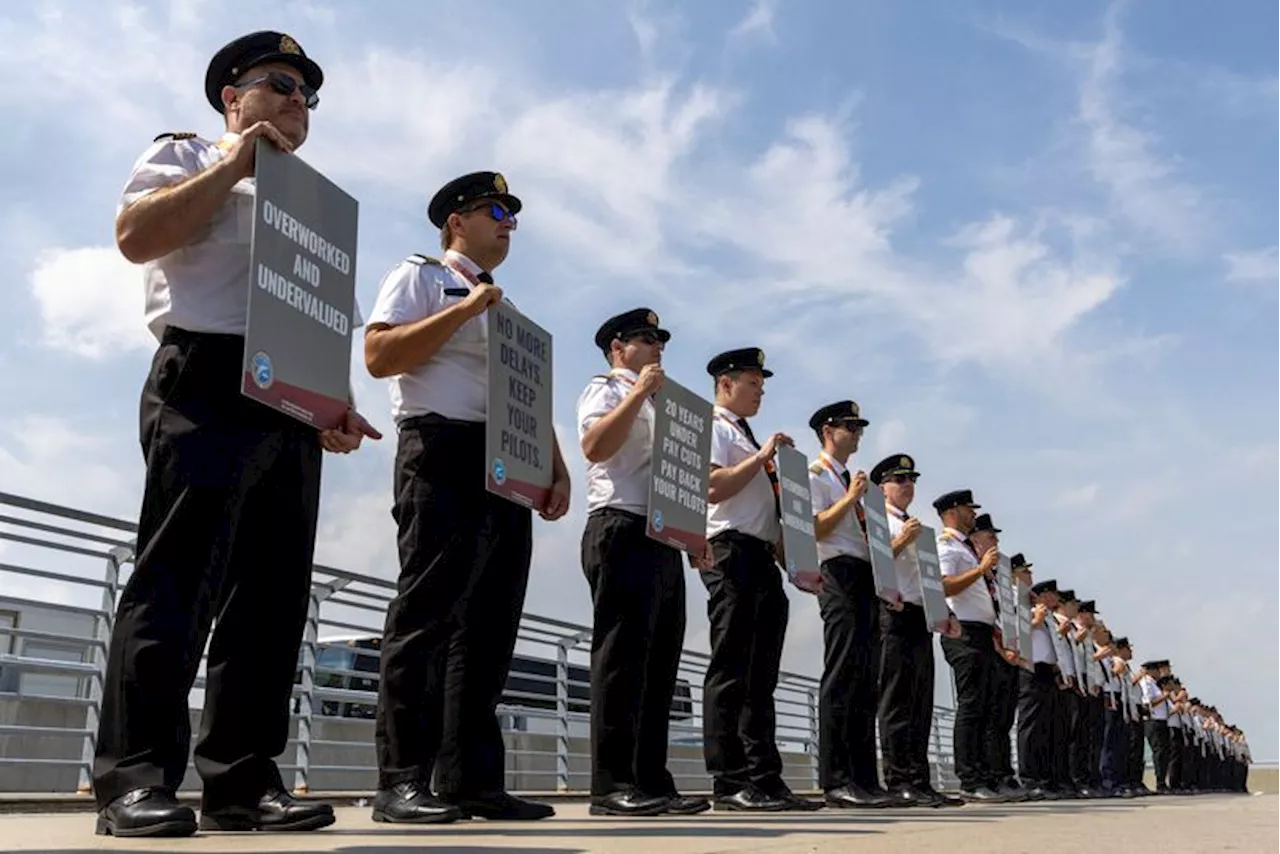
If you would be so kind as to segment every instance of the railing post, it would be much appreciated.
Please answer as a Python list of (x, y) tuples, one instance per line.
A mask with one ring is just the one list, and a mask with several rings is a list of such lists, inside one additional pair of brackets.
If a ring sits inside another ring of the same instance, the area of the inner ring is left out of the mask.
[(323, 584), (313, 583), (309, 597), (307, 617), (300, 649), (300, 681), (299, 712), (295, 756), (295, 780), (293, 789), (296, 794), (305, 794), (310, 790), (308, 777), (311, 761), (311, 748), (314, 711), (313, 707), (316, 660), (316, 647), (318, 640), (320, 608), (323, 602), (350, 583), (350, 579), (336, 579)]
[(560, 792), (569, 791), (569, 720), (568, 716), (569, 684), (568, 655), (570, 649), (577, 643), (576, 638), (571, 637), (560, 640), (557, 645), (556, 678), (556, 790)]
[(818, 717), (819, 697), (817, 689), (811, 688), (807, 692), (808, 698), (809, 738), (807, 749), (809, 756), (811, 789), (817, 790), (819, 786), (819, 754), (820, 750)]
[(99, 614), (94, 617), (94, 638), (98, 643), (90, 648), (91, 663), (96, 666), (96, 671), (89, 679), (89, 693), (85, 716), (85, 734), (83, 738), (81, 762), (78, 773), (77, 794), (88, 795), (92, 793), (92, 770), (95, 758), (107, 659), (107, 650), (114, 624), (114, 618), (121, 565), (133, 558), (133, 548), (116, 546), (109, 551), (104, 572), (105, 584)]

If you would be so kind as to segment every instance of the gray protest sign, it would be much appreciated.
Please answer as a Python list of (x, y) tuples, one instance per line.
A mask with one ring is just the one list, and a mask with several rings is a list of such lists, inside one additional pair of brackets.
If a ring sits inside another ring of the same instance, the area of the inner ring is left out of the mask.
[(792, 446), (778, 446), (775, 459), (780, 491), (781, 519), (787, 573), (790, 579), (800, 587), (807, 590), (815, 584), (820, 567), (815, 540), (814, 518), (806, 457)]
[(712, 404), (666, 376), (654, 402), (655, 412), (648, 509), (647, 536), (694, 555), (700, 555), (706, 546), (707, 504), (709, 485)]
[(868, 483), (867, 490), (863, 498), (863, 504), (866, 520), (868, 540), (875, 587), (877, 596), (889, 602), (900, 602), (901, 598), (892, 548), (892, 539), (890, 535), (884, 494), (877, 484)]
[(486, 487), (490, 492), (528, 507), (540, 508), (545, 505), (553, 478), (552, 362), (552, 335), (504, 301), (490, 306), (486, 311), (488, 355), (488, 387), (486, 433)]
[(358, 227), (358, 202), (295, 155), (283, 153), (262, 138), (256, 145), (255, 200), (251, 242), (247, 316), (241, 391), (244, 395), (320, 429), (334, 428), (341, 422), (349, 404), (352, 316), (355, 304), (355, 261)]
[(920, 578), (926, 622), (934, 632), (945, 632), (948, 625), (951, 613), (945, 597), (936, 540), (936, 531), (924, 525), (915, 541), (915, 550)]
[(997, 588), (999, 600), (1001, 638), (1003, 647), (1008, 650), (1018, 651), (1017, 602), (1010, 557), (1000, 552), (997, 567)]
[(1015, 579), (1017, 590), (1018, 652), (1022, 660), (1022, 666), (1029, 670), (1034, 670), (1033, 659), (1030, 590), (1029, 585)]

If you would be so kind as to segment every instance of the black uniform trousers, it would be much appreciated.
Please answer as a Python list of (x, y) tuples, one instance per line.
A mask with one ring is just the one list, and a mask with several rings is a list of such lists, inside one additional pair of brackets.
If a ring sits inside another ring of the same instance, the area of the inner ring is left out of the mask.
[(1064, 791), (1078, 789), (1072, 777), (1070, 757), (1079, 721), (1078, 707), (1081, 697), (1073, 687), (1058, 690), (1053, 727), (1053, 770), (1052, 781), (1055, 788)]
[(203, 806), (208, 809), (252, 802), (283, 783), (273, 759), (286, 749), (290, 698), (308, 606), (321, 474), (321, 451), (316, 430), (240, 394), (244, 340), (241, 336), (193, 333), (171, 328), (163, 336), (140, 397), (140, 440), (146, 466), (134, 572), (121, 593), (109, 647), (93, 776), (95, 796), (100, 807), (132, 789), (154, 785), (176, 790), (184, 776), (191, 749), (188, 698), (211, 627), (203, 716), (193, 759), (203, 782)]
[(1105, 725), (1105, 696), (1101, 693), (1090, 696), (1087, 700), (1087, 712), (1085, 720), (1086, 736), (1088, 742), (1087, 773), (1088, 786), (1095, 789), (1101, 788), (1101, 757)]
[(933, 639), (922, 605), (904, 603), (902, 611), (893, 611), (881, 604), (881, 674), (878, 713), (885, 786), (891, 789), (908, 784), (926, 790), (932, 789), (928, 750), (932, 721), (934, 673), (935, 669)]
[(394, 518), (397, 522), (400, 569), (396, 596), (389, 605), (384, 628), (375, 734), (381, 789), (408, 781), (430, 784), (433, 770), (440, 795), (470, 797), (503, 791), (505, 749), (496, 712), (508, 675), (527, 587), (531, 557), (531, 510), (485, 490), (485, 423), (456, 421), (429, 415), (407, 419), (400, 425), (394, 479)]
[(783, 791), (782, 762), (776, 742), (776, 715), (774, 701), (789, 610), (789, 605), (771, 543), (730, 529), (711, 538), (714, 566), (699, 573), (709, 595), (707, 607), (710, 626), (710, 658), (704, 680), (703, 708), (704, 756), (716, 796), (730, 795), (750, 785), (772, 795)]
[(601, 508), (589, 514), (581, 541), (581, 562), (592, 593), (593, 617), (590, 687), (591, 706), (590, 729), (593, 795), (601, 796), (634, 788), (659, 796), (677, 792), (667, 767), (669, 720), (686, 625), (684, 565), (679, 551), (646, 536), (646, 518), (618, 508)]
[(1090, 694), (1076, 694), (1073, 724), (1073, 739), (1071, 743), (1069, 757), (1071, 782), (1076, 789), (1084, 789), (1096, 785), (1097, 763), (1093, 761), (1094, 753), (1095, 727), (1097, 722), (1100, 699)]
[(962, 636), (957, 639), (943, 637), (941, 641), (944, 656), (953, 671), (957, 700), (953, 737), (956, 771), (962, 790), (968, 791), (998, 783), (987, 761), (988, 732), (995, 729), (995, 718), (991, 713), (995, 667), (999, 665), (999, 659), (993, 644), (993, 626), (981, 622), (961, 621)]
[(824, 668), (820, 683), (819, 704), (819, 785), (826, 791), (853, 784), (869, 789), (879, 788), (875, 744), (875, 723), (880, 665), (880, 599), (876, 594), (872, 567), (868, 560), (842, 555), (823, 562), (821, 566), (822, 586), (817, 595), (824, 631)]
[(1185, 787), (1184, 770), (1184, 730), (1182, 726), (1173, 726), (1168, 726), (1169, 738), (1168, 785), (1175, 790), (1181, 790)]
[(1001, 784), (1014, 784), (1016, 780), (1012, 764), (1012, 730), (1014, 725), (1019, 696), (1019, 673), (1021, 669), (1015, 664), (1011, 664), (997, 653), (993, 673), (991, 714), (994, 718), (992, 727), (987, 731), (986, 750), (988, 764), (992, 772), (994, 781)]
[(1018, 754), (1020, 783), (1027, 788), (1047, 789), (1055, 786), (1053, 759), (1053, 728), (1059, 696), (1054, 665), (1049, 663), (1035, 663), (1033, 671), (1023, 671), (1019, 674), (1018, 729)]
[(1145, 732), (1151, 748), (1156, 785), (1158, 790), (1167, 789), (1170, 743), (1169, 728), (1165, 720), (1149, 719), (1145, 724)]
[[(1128, 725), (1124, 718), (1124, 710), (1117, 704), (1116, 708), (1104, 708), (1103, 719), (1102, 749), (1100, 759), (1101, 785), (1104, 790), (1114, 791), (1127, 785), (1127, 743)], [(1107, 695), (1115, 699), (1117, 694)]]
[(1135, 787), (1144, 785), (1144, 776), (1145, 760), (1144, 747), (1145, 743), (1143, 722), (1139, 720), (1130, 720), (1129, 725), (1129, 732), (1127, 766), (1127, 777), (1129, 785)]

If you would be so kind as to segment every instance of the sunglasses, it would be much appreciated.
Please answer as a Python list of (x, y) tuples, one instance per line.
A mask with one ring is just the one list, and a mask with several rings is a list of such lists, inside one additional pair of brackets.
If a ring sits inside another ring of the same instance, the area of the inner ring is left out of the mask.
[(317, 90), (304, 83), (301, 83), (291, 76), (280, 71), (273, 71), (240, 83), (235, 88), (242, 89), (257, 85), (264, 82), (268, 83), (272, 90), (279, 94), (287, 96), (291, 95), (296, 91), (301, 91), (306, 105), (311, 110), (316, 109), (319, 100)]
[(627, 336), (627, 340), (639, 340), (644, 343), (650, 345), (655, 345), (661, 342), (661, 340), (657, 333), (649, 331), (642, 331)]
[(496, 222), (500, 222), (509, 221), (514, 229), (517, 225), (517, 219), (515, 215), (511, 213), (502, 205), (496, 202), (491, 202), (459, 210), (460, 215), (478, 211), (483, 211), (487, 212), (488, 216)]

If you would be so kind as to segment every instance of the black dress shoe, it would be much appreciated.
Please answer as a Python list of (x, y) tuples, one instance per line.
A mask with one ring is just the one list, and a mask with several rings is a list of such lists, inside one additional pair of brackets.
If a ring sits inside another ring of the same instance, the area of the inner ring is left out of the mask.
[(824, 808), (825, 804), (821, 801), (803, 797), (796, 794), (790, 791), (779, 792), (772, 795), (788, 803), (785, 810), (790, 811), (818, 811)]
[(197, 828), (195, 813), (188, 807), (180, 805), (170, 791), (158, 787), (134, 789), (115, 799), (100, 811), (96, 821), (95, 830), (96, 835), (112, 835), (120, 837), (183, 837), (193, 835)]
[(1005, 797), (986, 786), (980, 786), (973, 789), (962, 789), (960, 793), (960, 797), (967, 802), (974, 803), (1003, 803), (1007, 801)]
[(940, 800), (909, 785), (905, 784), (888, 789), (887, 794), (891, 801), (891, 806), (907, 808), (916, 807), (942, 807)]
[(891, 799), (886, 796), (879, 796), (873, 795), (855, 784), (850, 784), (825, 792), (824, 799), (827, 805), (836, 808), (856, 809), (875, 808), (885, 808), (891, 806)]
[(389, 789), (379, 790), (374, 799), (372, 819), (377, 822), (426, 824), (454, 822), (464, 817), (462, 811), (455, 806), (445, 803), (433, 795), (428, 787), (418, 782), (409, 781), (397, 784)]
[(441, 800), (460, 809), (464, 818), (480, 817), (490, 820), (527, 821), (544, 819), (554, 816), (555, 810), (551, 805), (524, 800), (503, 791), (468, 796), (450, 795), (442, 795)]
[(691, 815), (698, 814), (711, 809), (711, 803), (709, 799), (701, 797), (674, 794), (669, 796), (665, 813), (672, 815)]
[(965, 802), (963, 799), (937, 790), (929, 786), (915, 787), (921, 792), (940, 802), (938, 806), (951, 807), (957, 807), (964, 806)]
[(202, 810), (199, 823), (200, 830), (237, 832), (252, 831), (265, 831), (282, 832), (315, 830), (334, 824), (335, 818), (332, 806), (326, 803), (300, 801), (285, 791), (276, 789), (267, 792), (257, 802), (247, 805), (236, 805)]
[(653, 816), (665, 812), (670, 801), (667, 796), (648, 796), (637, 790), (633, 789), (625, 791), (618, 791), (602, 796), (592, 797), (588, 814), (603, 816)]
[(767, 794), (752, 786), (749, 786), (733, 794), (716, 796), (714, 800), (714, 810), (719, 811), (777, 812), (790, 809), (791, 805), (788, 800)]

